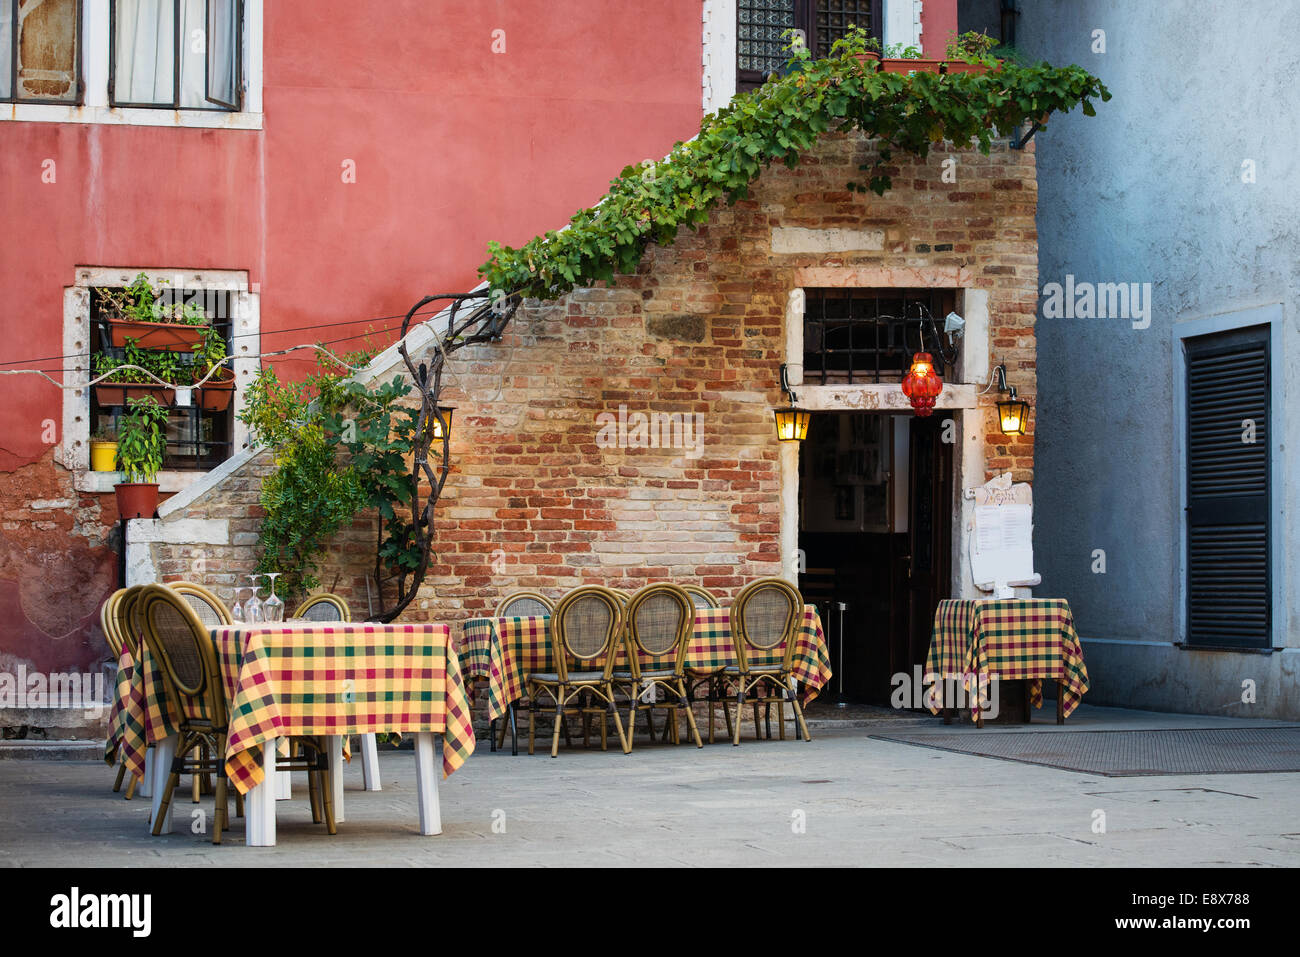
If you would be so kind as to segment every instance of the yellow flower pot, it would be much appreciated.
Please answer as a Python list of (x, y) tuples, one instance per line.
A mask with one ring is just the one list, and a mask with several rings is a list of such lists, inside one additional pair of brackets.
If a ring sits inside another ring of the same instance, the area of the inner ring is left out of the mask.
[(91, 467), (94, 472), (111, 472), (116, 470), (117, 443), (108, 441), (92, 440), (90, 444)]

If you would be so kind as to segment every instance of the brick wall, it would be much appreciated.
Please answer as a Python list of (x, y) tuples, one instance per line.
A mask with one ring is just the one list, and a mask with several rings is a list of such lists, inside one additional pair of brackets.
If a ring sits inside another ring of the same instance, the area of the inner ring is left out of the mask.
[[(935, 152), (925, 163), (900, 164), (894, 171), (895, 188), (883, 197), (846, 191), (872, 147), (863, 139), (829, 135), (798, 169), (772, 168), (756, 185), (749, 199), (717, 211), (699, 232), (683, 231), (675, 246), (651, 249), (636, 275), (521, 310), (504, 341), (460, 351), (449, 368), (447, 397), (456, 405), (452, 447), (453, 470), (437, 508), (436, 557), (420, 597), (404, 617), (450, 621), (489, 611), (503, 594), (526, 586), (557, 596), (577, 584), (598, 583), (629, 590), (660, 579), (697, 582), (727, 597), (753, 577), (779, 573), (780, 468), (770, 409), (784, 399), (777, 386), (784, 347), (783, 316), (797, 269), (814, 267), (875, 267), (900, 272), (962, 266), (973, 287), (989, 290), (991, 360), (1007, 364), (1008, 378), (1031, 404), (1035, 393), (1034, 319), (1037, 299), (1034, 154), (998, 144), (992, 154)], [(257, 479), (270, 465), (265, 455), (188, 508), (186, 518), (230, 518), (232, 545), (199, 549), (205, 575), (194, 575), (195, 548), (156, 545), (153, 556), (163, 578), (201, 577), (228, 598), (237, 576), (251, 569), (258, 521)], [(702, 417), (701, 454), (679, 448), (608, 446), (600, 431), (622, 406), (636, 441), (636, 414), (656, 412)], [(321, 577), (325, 586), (346, 595), (361, 618), (366, 611), (364, 574), (373, 566), (373, 523), (364, 518), (334, 543)], [(882, 249), (849, 252), (773, 254), (770, 233), (776, 227), (881, 229)], [(1010, 469), (1019, 482), (1033, 478), (1033, 434), (1008, 440), (995, 427), (996, 390), (980, 399), (986, 422), (985, 465), (988, 476)], [(956, 183), (943, 182), (944, 159), (956, 156)]]

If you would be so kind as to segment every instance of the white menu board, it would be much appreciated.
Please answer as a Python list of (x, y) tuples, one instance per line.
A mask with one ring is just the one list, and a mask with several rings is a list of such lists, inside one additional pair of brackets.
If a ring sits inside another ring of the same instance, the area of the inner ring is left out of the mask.
[(997, 597), (1013, 597), (1012, 585), (1037, 585), (1040, 580), (1033, 569), (1032, 532), (1033, 527), (1032, 494), (1028, 484), (1011, 485), (1007, 474), (993, 480), (986, 486), (973, 489), (971, 496), (976, 502), (970, 538), (970, 551), (972, 578), (977, 586), (985, 590), (994, 590)]

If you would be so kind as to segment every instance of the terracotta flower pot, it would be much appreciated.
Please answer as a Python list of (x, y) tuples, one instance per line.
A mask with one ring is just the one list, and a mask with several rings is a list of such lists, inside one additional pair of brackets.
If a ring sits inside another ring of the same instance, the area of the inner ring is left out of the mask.
[(159, 485), (155, 483), (121, 483), (114, 486), (120, 516), (124, 519), (143, 518), (152, 519), (157, 511), (159, 492)]
[(189, 352), (200, 340), (208, 327), (175, 323), (119, 320), (108, 320), (112, 345), (119, 347), (125, 346), (128, 339), (135, 339), (139, 346), (157, 350)]
[(200, 406), (205, 411), (225, 411), (229, 406), (232, 400), (235, 387), (235, 377), (232, 369), (223, 369), (198, 388), (200, 395)]
[(116, 470), (116, 459), (117, 445), (116, 441), (92, 440), (90, 444), (90, 455), (91, 469), (96, 472), (111, 472)]
[(855, 55), (856, 59), (865, 66), (869, 72), (878, 70), (881, 57), (877, 52), (868, 51), (863, 53)]
[(124, 406), (128, 400), (141, 398), (147, 395), (153, 396), (163, 407), (170, 407), (175, 397), (175, 390), (153, 383), (118, 383), (104, 382), (94, 386), (95, 397), (98, 404), (102, 406)]
[(942, 60), (918, 58), (914, 59), (900, 58), (882, 58), (880, 68), (882, 72), (908, 74), (916, 72), (939, 73)]
[(966, 74), (974, 74), (979, 75), (989, 72), (991, 68), (988, 65), (980, 63), (972, 63), (961, 61), (945, 61), (941, 72), (951, 75)]

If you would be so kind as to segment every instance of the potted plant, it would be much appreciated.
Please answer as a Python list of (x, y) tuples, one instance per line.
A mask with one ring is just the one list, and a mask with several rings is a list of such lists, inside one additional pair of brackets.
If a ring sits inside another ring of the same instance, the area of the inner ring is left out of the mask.
[(118, 445), (116, 433), (111, 429), (96, 431), (90, 438), (90, 461), (92, 470), (98, 472), (111, 472), (116, 470), (117, 449)]
[(197, 384), (207, 376), (211, 370), (216, 370), (199, 388), (201, 408), (206, 411), (223, 411), (229, 407), (234, 394), (235, 378), (233, 370), (223, 365), (228, 356), (224, 337), (209, 325), (194, 349), (193, 381)]
[(940, 71), (943, 60), (925, 58), (918, 47), (898, 43), (889, 45), (885, 50), (880, 65), (880, 71), (888, 73), (904, 73), (925, 72), (936, 73)]
[(151, 396), (128, 400), (128, 412), (121, 420), (118, 444), (118, 458), (124, 481), (114, 486), (120, 517), (125, 518), (152, 518), (156, 512), (158, 501), (157, 473), (161, 470), (165, 448), (165, 427), (168, 415), (167, 410)]
[(1000, 68), (1001, 62), (991, 54), (999, 41), (981, 32), (969, 31), (966, 33), (954, 36), (947, 46), (945, 53), (945, 61), (940, 71), (951, 75), (968, 73), (981, 74)]
[(172, 404), (176, 390), (157, 382), (140, 369), (146, 370), (165, 382), (173, 384), (189, 380), (191, 371), (177, 354), (168, 351), (140, 348), (133, 339), (128, 339), (123, 359), (102, 353), (95, 355), (93, 367), (95, 379), (109, 372), (108, 377), (94, 386), (96, 401), (102, 406), (124, 406), (129, 400), (153, 397), (165, 407)]
[(866, 67), (869, 73), (880, 70), (881, 48), (880, 40), (875, 37), (865, 37), (864, 41), (865, 51), (854, 54), (855, 58)]
[(123, 348), (131, 339), (151, 349), (180, 351), (188, 351), (201, 340), (204, 328), (209, 325), (205, 310), (196, 303), (163, 303), (159, 293), (152, 286), (143, 272), (124, 290), (98, 290), (97, 295), (102, 317), (107, 320), (112, 345)]

